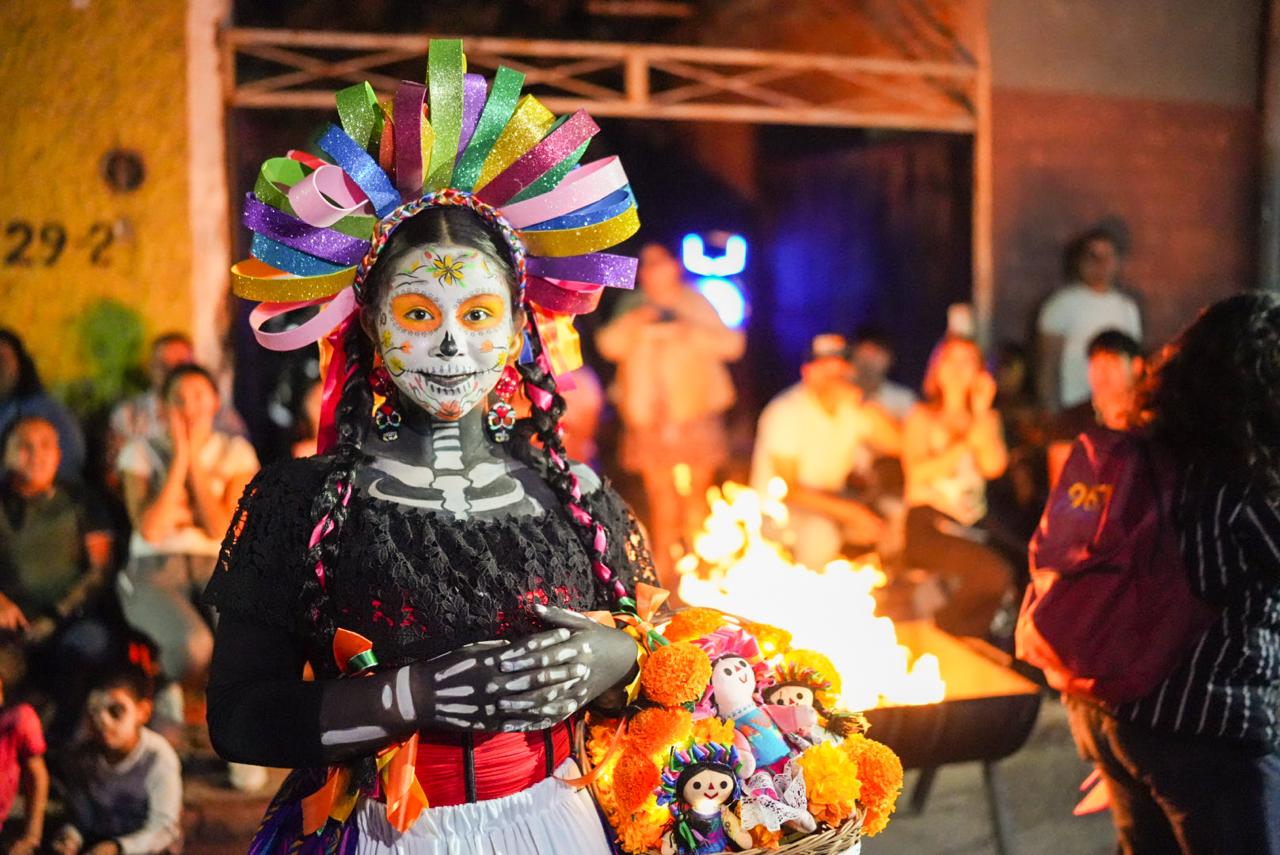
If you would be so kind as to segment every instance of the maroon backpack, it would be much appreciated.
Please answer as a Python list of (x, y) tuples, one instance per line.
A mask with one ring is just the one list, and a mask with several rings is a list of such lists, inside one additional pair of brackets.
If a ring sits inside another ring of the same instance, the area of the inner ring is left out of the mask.
[(1030, 580), (1015, 629), (1016, 656), (1043, 670), (1051, 687), (1114, 705), (1143, 698), (1169, 676), (1216, 617), (1215, 610), (1194, 594), (1182, 553), (1173, 509), (1179, 478), (1171, 460), (1141, 436), (1097, 428), (1082, 434), (1076, 441), (1030, 545)]

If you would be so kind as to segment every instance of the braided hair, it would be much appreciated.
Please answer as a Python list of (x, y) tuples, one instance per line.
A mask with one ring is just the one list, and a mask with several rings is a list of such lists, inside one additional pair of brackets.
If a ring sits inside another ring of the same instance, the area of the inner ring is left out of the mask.
[[(517, 367), (532, 406), (531, 415), (518, 421), (510, 451), (543, 478), (564, 507), (587, 553), (600, 588), (615, 600), (626, 596), (626, 589), (607, 564), (608, 534), (584, 503), (579, 479), (572, 470), (563, 444), (560, 420), (566, 409), (530, 309), (523, 303), (522, 262), (503, 235), (511, 230), (504, 222), (495, 223), (473, 205), (454, 203), (437, 207), (419, 205), (401, 220), (393, 214), (381, 222), (393, 223), (364, 264), (368, 271), (358, 292), (364, 306), (374, 305), (388, 282), (392, 259), (427, 243), (446, 243), (475, 249), (500, 266), (511, 287), (512, 305), (521, 320), (533, 359)], [(364, 456), (362, 450), (372, 425), (373, 393), (368, 379), (374, 364), (373, 344), (355, 315), (345, 329), (345, 378), (336, 412), (337, 443), (322, 488), (312, 502), (311, 517), (314, 528), (306, 561), (317, 570), (307, 581), (306, 601), (311, 603), (311, 619), (326, 632), (333, 630), (333, 617), (326, 608), (326, 582), (338, 567), (340, 534), (347, 517), (356, 466)]]

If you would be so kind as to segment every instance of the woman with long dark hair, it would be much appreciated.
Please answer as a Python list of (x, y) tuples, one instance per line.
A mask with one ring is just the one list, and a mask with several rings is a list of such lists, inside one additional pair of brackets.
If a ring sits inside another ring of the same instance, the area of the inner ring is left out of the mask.
[(1211, 306), (1164, 351), (1144, 396), (1143, 421), (1153, 440), (1167, 448), (1178, 464), (1181, 482), (1175, 505), (1184, 555), (1195, 593), (1222, 612), (1179, 667), (1147, 697), (1112, 710), (1072, 697), (1068, 699), (1072, 728), (1083, 753), (1095, 763), (1110, 791), (1112, 812), (1123, 853), (1280, 853), (1280, 492), (1280, 300), (1261, 293), (1234, 296)]
[[(392, 125), (366, 85), (338, 93), (343, 129), (332, 126), (320, 143), (338, 164), (302, 154), (313, 173), (278, 159), (263, 169), (292, 179), (287, 199), (275, 184), (255, 188), (276, 207), (246, 206), (257, 261), (267, 258), (300, 277), (249, 279), (262, 267), (237, 268), (239, 293), (287, 289), (279, 302), (296, 309), (296, 288), (340, 282), (322, 313), (347, 308), (333, 332), (318, 456), (268, 466), (248, 487), (233, 519), (206, 598), (220, 610), (207, 708), (213, 745), (228, 760), (295, 768), (270, 809), (251, 852), (470, 853), (602, 855), (610, 850), (589, 791), (576, 785), (571, 732), (583, 707), (625, 684), (636, 663), (637, 645), (628, 634), (585, 617), (586, 610), (627, 609), (629, 585), (653, 573), (637, 522), (614, 492), (565, 453), (559, 424), (565, 407), (554, 376), (570, 334), (553, 315), (588, 312), (603, 283), (634, 276), (634, 260), (596, 252), (635, 231), (634, 203), (616, 160), (547, 171), (595, 131), (583, 113), (555, 125), (533, 98), (518, 100), (519, 74), (501, 68), (487, 96), (483, 78), (466, 74), (460, 43), (433, 41), (428, 58), (431, 88), (402, 83)], [(545, 172), (537, 191), (573, 175), (566, 191), (498, 208)], [(428, 189), (421, 126), (426, 102), (437, 145)], [(349, 200), (348, 232), (327, 228), (335, 194)], [(322, 197), (305, 195), (341, 165), (349, 182), (329, 181)], [(458, 140), (465, 107), (473, 122), (470, 144)], [(523, 393), (531, 414), (517, 422), (512, 399)], [(320, 257), (360, 260), (346, 271)], [(518, 232), (511, 220), (550, 227)], [(326, 432), (328, 411), (335, 413), (333, 442)]]

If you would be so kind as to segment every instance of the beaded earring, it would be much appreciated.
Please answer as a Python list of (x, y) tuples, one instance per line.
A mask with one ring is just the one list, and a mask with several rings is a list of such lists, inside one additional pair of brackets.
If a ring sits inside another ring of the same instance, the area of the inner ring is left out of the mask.
[(385, 398), (374, 414), (375, 426), (381, 441), (390, 442), (398, 439), (398, 431), (402, 423), (402, 417), (395, 405), (398, 400), (398, 392), (384, 363), (379, 358), (368, 378), (373, 391)]
[(498, 400), (489, 407), (486, 421), (490, 434), (495, 441), (501, 443), (508, 440), (516, 421), (514, 408), (511, 402), (519, 388), (519, 374), (514, 364), (507, 363), (493, 391)]

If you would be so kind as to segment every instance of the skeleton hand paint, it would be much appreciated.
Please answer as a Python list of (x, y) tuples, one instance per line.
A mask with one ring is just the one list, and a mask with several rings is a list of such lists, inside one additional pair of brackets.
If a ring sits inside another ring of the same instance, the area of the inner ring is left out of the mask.
[(565, 642), (537, 650), (525, 650), (521, 644), (502, 655), (502, 669), (510, 673), (546, 673), (569, 667), (581, 674), (569, 697), (552, 692), (533, 691), (501, 701), (499, 706), (515, 713), (525, 713), (533, 718), (556, 721), (567, 717), (623, 680), (634, 666), (636, 659), (636, 644), (630, 636), (621, 631), (603, 626), (580, 614), (558, 608), (535, 606), (535, 610), (546, 623), (572, 633)]
[(376, 345), (403, 400), (414, 402), (437, 421), (456, 421), (485, 399), (499, 379), (513, 341), (514, 326), (509, 284), (499, 268), (477, 250), (449, 245), (430, 245), (412, 251), (398, 261), (399, 269), (393, 273), (376, 307)]

